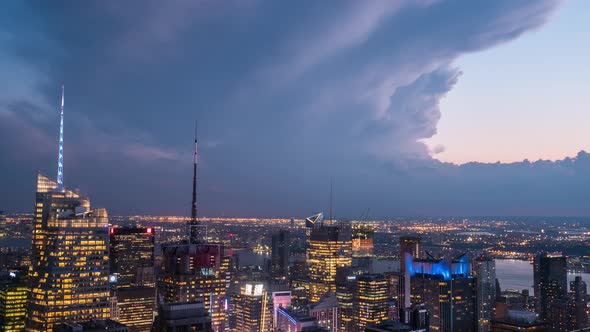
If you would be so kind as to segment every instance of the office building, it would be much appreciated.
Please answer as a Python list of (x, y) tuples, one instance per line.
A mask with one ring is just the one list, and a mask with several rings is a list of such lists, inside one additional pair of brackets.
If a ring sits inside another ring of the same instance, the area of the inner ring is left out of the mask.
[(360, 332), (364, 331), (366, 326), (383, 322), (387, 320), (388, 304), (388, 281), (385, 275), (379, 274), (362, 274), (357, 277), (355, 283), (355, 290), (353, 294), (353, 322), (354, 327), (353, 331)]
[(0, 278), (0, 331), (7, 332), (12, 332), (23, 331), (25, 327), (25, 322), (27, 299), (29, 293), (28, 282), (25, 273), (16, 272), (10, 271), (10, 273)]
[(495, 305), (496, 301), (496, 281), (495, 264), (494, 260), (488, 257), (481, 256), (474, 259), (473, 269), (473, 273), (476, 278), (477, 290), (477, 309), (478, 331), (483, 332), (488, 332), (490, 327), (491, 320), (494, 316)]
[(68, 322), (62, 323), (57, 324), (54, 328), (54, 332), (127, 332), (129, 331), (125, 325), (113, 320), (108, 319), (106, 320), (92, 320), (84, 322), (72, 323)]
[(128, 327), (130, 332), (149, 332), (153, 324), (153, 314), (155, 310), (156, 296), (154, 269), (154, 251), (155, 229), (151, 227), (118, 227), (110, 229), (110, 268), (111, 278), (114, 282), (114, 289), (112, 293), (114, 303), (111, 317), (124, 324)]
[(344, 226), (326, 225), (321, 225), (311, 230), (309, 245), (307, 262), (309, 282), (309, 298), (311, 302), (316, 302), (326, 295), (336, 291), (336, 269), (339, 267), (351, 266), (352, 262), (351, 248), (351, 236), (350, 229)]
[(130, 332), (149, 332), (153, 324), (155, 307), (155, 297), (156, 293), (154, 287), (146, 287), (139, 286), (135, 287), (131, 287), (118, 289), (114, 291), (116, 303), (112, 309), (116, 312), (111, 316), (126, 326), (127, 326)]
[(158, 284), (159, 293), (165, 303), (188, 303), (198, 301), (203, 303), (211, 318), (211, 323), (214, 331), (218, 332), (224, 329), (226, 319), (225, 302), (229, 281), (229, 257), (225, 255), (223, 246), (219, 244), (205, 243), (195, 243), (191, 244), (172, 244), (163, 246), (163, 271), (159, 277)]
[(550, 325), (550, 331), (567, 331), (569, 325), (567, 321), (568, 312), (567, 275), (567, 262), (565, 256), (558, 254), (553, 254), (543, 253), (535, 257), (534, 266), (534, 283), (535, 296), (537, 300), (537, 308), (540, 318), (548, 322)]
[(272, 244), (271, 249), (271, 272), (273, 277), (277, 278), (286, 279), (289, 274), (289, 267), (290, 245), (290, 232), (286, 230), (279, 230), (277, 233), (273, 234), (271, 240)]
[(154, 257), (155, 229), (151, 227), (115, 227), (110, 229), (110, 268), (111, 274), (117, 276), (117, 288), (124, 288), (140, 286), (155, 286), (154, 273)]
[(403, 307), (408, 307), (411, 305), (410, 292), (410, 279), (411, 263), (412, 259), (416, 259), (420, 257), (420, 250), (421, 240), (419, 237), (407, 236), (402, 236), (399, 240), (400, 271), (401, 276), (403, 279), (403, 287), (401, 287), (401, 297), (403, 300)]
[(574, 281), (570, 282), (571, 311), (571, 325), (570, 329), (580, 329), (588, 327), (587, 300), (587, 287), (586, 283), (582, 280), (581, 276), (576, 276)]
[(246, 283), (241, 286), (239, 294), (233, 294), (231, 298), (235, 309), (236, 321), (235, 332), (267, 332), (272, 330), (272, 320), (271, 307), (268, 298), (267, 292), (264, 288), (264, 284), (260, 283)]
[(364, 224), (358, 223), (352, 224), (352, 257), (369, 257), (373, 256), (374, 246), (374, 230), (372, 226)]
[(430, 314), (430, 331), (453, 332), (477, 331), (476, 306), (476, 280), (469, 273), (469, 264), (466, 257), (462, 255), (453, 259), (450, 265), (445, 261), (431, 256), (425, 259), (414, 259), (408, 266), (411, 279), (411, 300), (414, 305), (423, 304)]
[(203, 302), (164, 303), (158, 303), (158, 314), (154, 323), (153, 332), (169, 332), (192, 331), (212, 331), (211, 318), (207, 311)]
[(94, 319), (109, 319), (110, 312), (108, 280), (109, 272), (109, 256), (108, 217), (105, 209), (90, 210), (90, 201), (77, 193), (60, 187), (59, 184), (38, 173), (37, 189), (32, 241), (32, 263), (30, 275), (32, 289), (28, 304), (27, 331), (51, 331), (55, 323), (66, 321), (76, 322)]

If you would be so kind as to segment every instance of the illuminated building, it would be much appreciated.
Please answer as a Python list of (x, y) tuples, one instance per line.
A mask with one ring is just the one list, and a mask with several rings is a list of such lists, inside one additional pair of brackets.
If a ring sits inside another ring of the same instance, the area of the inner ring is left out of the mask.
[(206, 244), (194, 244), (184, 244), (164, 245), (162, 249), (164, 261), (163, 271), (159, 278), (158, 285), (159, 291), (165, 303), (187, 303), (197, 301), (203, 301), (206, 309), (211, 317), (211, 323), (214, 331), (218, 332), (223, 330), (226, 321), (225, 304), (226, 295), (229, 284), (229, 257), (224, 255), (223, 245), (210, 243)]
[(483, 332), (488, 332), (489, 330), (490, 322), (493, 316), (496, 300), (496, 283), (495, 264), (494, 260), (488, 257), (479, 257), (474, 260), (473, 269), (474, 276), (477, 278), (477, 299), (478, 331)]
[(131, 287), (118, 289), (115, 291), (116, 297), (116, 320), (124, 324), (128, 327), (130, 332), (149, 332), (153, 324), (155, 305), (155, 287), (146, 287), (138, 286), (136, 287)]
[(231, 299), (235, 309), (236, 323), (235, 332), (266, 332), (272, 330), (272, 318), (267, 293), (262, 283), (246, 283), (241, 288), (239, 293), (232, 295)]
[(366, 326), (383, 322), (387, 320), (388, 298), (388, 280), (383, 274), (363, 274), (356, 277), (355, 290), (353, 297), (354, 324), (355, 328), (353, 331), (363, 332)]
[(276, 278), (286, 278), (289, 273), (289, 267), (290, 241), (290, 232), (285, 230), (281, 230), (276, 233), (272, 235), (271, 269), (272, 275)]
[(335, 295), (331, 294), (320, 299), (320, 301), (313, 303), (309, 306), (309, 315), (315, 318), (318, 327), (326, 328), (332, 331), (336, 331), (339, 325), (338, 320), (339, 303)]
[(10, 274), (0, 280), (0, 331), (7, 332), (12, 332), (23, 331), (25, 326), (25, 322), (27, 298), (29, 291), (28, 284), (26, 278), (22, 273), (10, 272)]
[(299, 332), (306, 331), (317, 326), (315, 317), (306, 316), (288, 309), (280, 308), (277, 313), (276, 331), (293, 332)]
[(462, 255), (452, 260), (450, 266), (446, 261), (430, 257), (426, 259), (414, 259), (407, 265), (411, 278), (411, 300), (413, 305), (423, 304), (430, 313), (430, 331), (453, 332), (465, 332), (477, 330), (476, 307), (476, 280), (469, 275), (469, 264), (466, 257)]
[(310, 236), (307, 262), (309, 281), (309, 298), (311, 302), (319, 301), (323, 296), (336, 291), (336, 268), (349, 266), (352, 264), (351, 247), (351, 236), (350, 229), (345, 227), (321, 225), (311, 230)]
[(158, 314), (154, 323), (154, 327), (153, 331), (162, 332), (193, 331), (211, 331), (211, 318), (208, 313), (203, 302), (185, 302), (181, 303), (158, 303)]
[(291, 307), (291, 291), (277, 291), (272, 293), (273, 316), (273, 327), (276, 331), (277, 327), (278, 311), (281, 308), (285, 309)]
[(373, 256), (374, 246), (374, 242), (373, 238), (374, 234), (374, 230), (371, 226), (357, 223), (352, 225), (352, 257), (369, 257)]
[(76, 322), (94, 319), (109, 319), (110, 313), (108, 278), (109, 271), (108, 222), (106, 209), (90, 210), (90, 201), (79, 194), (64, 188), (60, 191), (57, 183), (39, 173), (37, 180), (37, 189), (32, 241), (32, 265), (30, 270), (31, 286), (26, 325), (28, 331), (52, 331), (53, 325), (59, 322), (67, 321)]
[(353, 331), (354, 327), (354, 323), (353, 318), (354, 314), (353, 301), (353, 296), (355, 289), (356, 275), (360, 273), (357, 268), (349, 267), (342, 267), (337, 269), (336, 286), (336, 295), (339, 307), (338, 310), (338, 331), (345, 332)]
[(401, 297), (403, 298), (403, 307), (409, 307), (411, 303), (410, 298), (410, 272), (411, 268), (407, 265), (412, 261), (412, 258), (416, 259), (419, 258), (421, 239), (418, 237), (402, 236), (404, 237), (400, 237), (399, 244), (400, 268), (400, 273), (403, 278), (403, 284)]
[(587, 303), (586, 299), (587, 297), (587, 287), (585, 283), (580, 276), (576, 276), (574, 281), (571, 281), (570, 283), (572, 323), (571, 329), (579, 329), (584, 328), (588, 326)]
[(154, 273), (154, 251), (155, 229), (151, 227), (142, 228), (134, 227), (110, 228), (110, 270), (112, 274), (117, 276), (117, 288), (123, 288), (141, 286), (155, 286)]
[(114, 295), (116, 303), (112, 317), (127, 326), (130, 332), (149, 332), (153, 324), (153, 313), (155, 309), (156, 293), (154, 275), (154, 247), (155, 229), (151, 227), (144, 228), (132, 227), (110, 228), (110, 269), (112, 278), (116, 279)]
[(74, 323), (61, 323), (56, 325), (54, 329), (55, 332), (121, 332), (128, 332), (129, 330), (125, 325), (113, 320), (108, 319), (106, 320), (92, 320), (84, 322)]
[(535, 257), (534, 266), (534, 289), (537, 300), (537, 308), (540, 318), (548, 322), (552, 331), (567, 331), (566, 317), (568, 313), (567, 302), (567, 263), (566, 256), (543, 253)]

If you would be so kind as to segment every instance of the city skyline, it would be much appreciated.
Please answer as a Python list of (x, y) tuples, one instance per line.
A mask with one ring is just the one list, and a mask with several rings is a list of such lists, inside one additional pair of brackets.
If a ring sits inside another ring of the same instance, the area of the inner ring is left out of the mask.
[[(453, 164), (470, 160), (451, 152), (458, 139), (444, 134), (462, 127), (444, 124), (447, 101), (453, 111), (464, 117), (466, 107), (450, 97), (472, 69), (479, 78), (467, 82), (476, 86), (487, 80), (484, 68), (498, 64), (485, 54), (512, 47), (535, 33), (536, 42), (550, 49), (565, 20), (577, 23), (575, 14), (589, 8), (581, 2), (542, 1), (531, 3), (497, 2), (493, 4), (440, 2), (425, 3), (375, 3), (365, 7), (351, 2), (328, 14), (326, 5), (313, 6), (298, 13), (311, 24), (286, 21), (284, 29), (270, 29), (284, 13), (280, 7), (256, 3), (232, 6), (174, 3), (159, 12), (151, 2), (140, 8), (132, 5), (92, 4), (92, 9), (41, 5), (39, 12), (31, 12), (32, 3), (10, 4), (15, 17), (28, 14), (39, 24), (25, 29), (18, 22), (1, 27), (0, 51), (8, 56), (0, 65), (15, 82), (0, 94), (0, 128), (7, 139), (0, 142), (1, 170), (7, 176), (2, 208), (14, 212), (30, 212), (35, 173), (54, 174), (61, 83), (69, 86), (65, 105), (65, 185), (89, 194), (95, 202), (116, 214), (189, 215), (190, 173), (193, 121), (199, 119), (201, 147), (199, 158), (199, 214), (207, 216), (302, 216), (329, 209), (330, 178), (334, 178), (334, 217), (353, 218), (370, 209), (372, 217), (444, 215), (590, 215), (586, 197), (590, 180), (590, 154), (582, 152), (564, 159), (557, 151), (582, 151), (588, 138), (575, 133), (565, 143), (557, 139), (545, 155), (527, 145), (533, 155), (558, 161), (492, 163), (483, 155), (472, 154), (475, 163)], [(514, 139), (514, 149), (503, 142), (501, 147), (510, 162), (523, 147)], [(552, 48), (545, 59), (535, 53), (539, 64), (560, 54)], [(501, 87), (497, 73), (490, 73), (490, 84)], [(537, 107), (536, 101), (519, 101), (517, 106)], [(135, 8), (152, 19), (131, 17)], [(569, 86), (574, 78), (564, 75), (559, 84)], [(85, 19), (97, 19), (96, 28), (83, 23)], [(476, 151), (478, 147), (465, 145), (459, 151)], [(528, 111), (514, 111), (517, 117), (529, 117)], [(481, 18), (476, 25), (466, 17), (470, 15)], [(116, 23), (111, 30), (103, 29), (111, 19)], [(461, 136), (472, 144), (478, 144), (477, 138)], [(225, 37), (209, 38), (206, 30)], [(511, 95), (499, 94), (495, 99), (509, 99)], [(219, 25), (230, 16), (232, 25)], [(458, 37), (453, 35), (468, 28), (468, 32)], [(313, 28), (323, 32), (310, 37)], [(452, 16), (458, 5), (462, 14)], [(38, 44), (23, 43), (30, 38)]]

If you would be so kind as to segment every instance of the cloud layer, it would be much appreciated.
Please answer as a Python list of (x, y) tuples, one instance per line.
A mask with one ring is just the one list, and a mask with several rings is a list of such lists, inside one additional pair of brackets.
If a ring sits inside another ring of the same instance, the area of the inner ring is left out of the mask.
[[(413, 214), (588, 214), (590, 208), (560, 200), (562, 196), (545, 186), (546, 199), (538, 199), (537, 177), (523, 174), (546, 174), (555, 188), (567, 188), (572, 179), (586, 181), (587, 155), (581, 153), (576, 159), (553, 163), (496, 165), (474, 164), (459, 166), (440, 163), (430, 157), (445, 147), (429, 151), (421, 140), (434, 136), (441, 113), (439, 102), (460, 79), (461, 70), (452, 63), (464, 53), (484, 50), (542, 26), (559, 4), (557, 0), (480, 2), (451, 0), (344, 2), (316, 2), (307, 4), (248, 1), (225, 2), (180, 0), (163, 3), (156, 1), (124, 2), (107, 1), (56, 6), (15, 3), (0, 15), (0, 53), (4, 56), (0, 66), (12, 78), (0, 92), (0, 130), (11, 137), (0, 142), (3, 174), (15, 174), (7, 187), (16, 194), (2, 198), (7, 209), (25, 211), (30, 203), (35, 169), (53, 173), (59, 84), (66, 81), (66, 183), (73, 183), (115, 213), (189, 213), (192, 121), (198, 117), (201, 147), (200, 200), (204, 214), (255, 215), (304, 215), (326, 207), (329, 176), (336, 176), (341, 215), (350, 217), (370, 206), (379, 216)], [(509, 198), (515, 187), (532, 195), (516, 207)], [(489, 187), (504, 182), (505, 188)]]

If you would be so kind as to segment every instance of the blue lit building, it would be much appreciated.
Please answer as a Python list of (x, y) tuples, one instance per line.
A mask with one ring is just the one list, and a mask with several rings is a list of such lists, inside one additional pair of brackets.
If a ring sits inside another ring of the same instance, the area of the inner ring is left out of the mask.
[(453, 259), (450, 262), (430, 256), (424, 259), (413, 259), (405, 263), (411, 278), (411, 301), (413, 305), (423, 305), (430, 312), (430, 331), (453, 332), (477, 331), (476, 306), (476, 279), (469, 275), (470, 266), (466, 256), (462, 255)]

